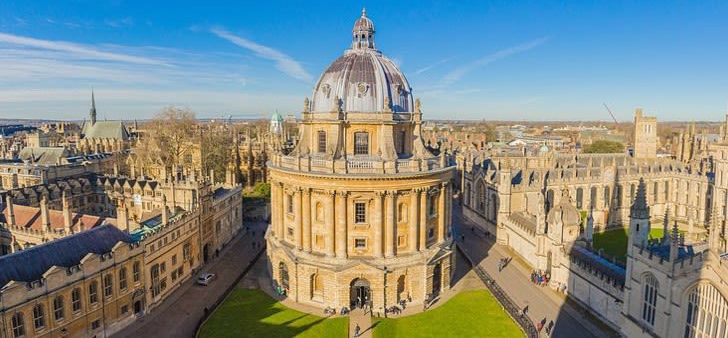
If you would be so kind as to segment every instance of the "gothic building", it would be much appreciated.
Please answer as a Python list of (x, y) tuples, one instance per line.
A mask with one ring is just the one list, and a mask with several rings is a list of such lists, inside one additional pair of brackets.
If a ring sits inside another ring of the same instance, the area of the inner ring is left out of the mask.
[(451, 178), (454, 170), (443, 155), (436, 157), (424, 146), (421, 135), (422, 113), (419, 100), (414, 100), (411, 87), (398, 67), (375, 48), (375, 31), (373, 22), (363, 13), (354, 24), (351, 47), (324, 71), (315, 87), (311, 101), (306, 98), (299, 128), (299, 141), (291, 153), (275, 152), (269, 161), (270, 181), (272, 185), (272, 221), (266, 236), (271, 275), (277, 286), (295, 301), (315, 306), (340, 308), (367, 304), (377, 311), (406, 299), (420, 305), (449, 287), (453, 261), (451, 225)]

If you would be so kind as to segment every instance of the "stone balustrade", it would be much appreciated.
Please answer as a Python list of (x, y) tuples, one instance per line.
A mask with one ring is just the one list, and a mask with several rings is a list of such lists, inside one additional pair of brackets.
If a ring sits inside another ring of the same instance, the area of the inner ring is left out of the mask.
[(327, 174), (387, 174), (427, 172), (447, 168), (447, 163), (444, 158), (439, 157), (435, 157), (420, 159), (406, 159), (386, 160), (375, 158), (360, 158), (352, 157), (345, 159), (338, 159), (334, 160), (312, 156), (304, 156), (300, 157), (296, 156), (276, 155), (271, 158), (269, 165), (276, 167), (304, 172), (320, 173)]

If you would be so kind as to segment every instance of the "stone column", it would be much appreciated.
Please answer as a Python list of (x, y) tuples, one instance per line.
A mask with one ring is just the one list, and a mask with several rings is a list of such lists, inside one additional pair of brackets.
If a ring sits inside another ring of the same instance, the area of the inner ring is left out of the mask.
[[(325, 249), (327, 257), (333, 257), (335, 253), (334, 240), (334, 236), (339, 237), (339, 234), (335, 233), (334, 224), (335, 223), (334, 200), (335, 196), (333, 191), (326, 191), (325, 212), (325, 227), (326, 231), (325, 242)], [(343, 218), (345, 219), (345, 215)]]
[(294, 237), (295, 245), (298, 250), (303, 250), (302, 243), (302, 189), (299, 187), (297, 187), (294, 194), (294, 217), (295, 221), (294, 228)]
[(396, 191), (388, 191), (386, 197), (386, 207), (385, 230), (385, 257), (392, 257), (394, 254), (394, 248), (396, 241), (396, 226), (395, 211), (396, 205), (395, 201), (396, 195)]
[(284, 223), (285, 219), (286, 208), (285, 203), (286, 203), (285, 198), (285, 193), (280, 183), (276, 182), (278, 196), (277, 203), (277, 213), (278, 233), (279, 239), (284, 240), (286, 236), (285, 225)]
[(438, 196), (438, 220), (437, 237), (437, 241), (439, 242), (444, 240), (445, 227), (446, 217), (445, 204), (446, 206), (445, 200), (447, 193), (448, 186), (445, 181), (441, 186)]
[(415, 187), (410, 193), (410, 209), (409, 222), (408, 245), (412, 253), (413, 252), (417, 251), (417, 245), (418, 235), (417, 231), (419, 222), (419, 201), (420, 189)]
[(309, 188), (304, 188), (302, 192), (302, 218), (303, 216), (302, 225), (302, 232), (303, 230), (302, 238), (303, 244), (302, 246), (304, 251), (309, 252), (311, 251), (311, 202), (310, 195), (311, 197), (311, 192)]
[(381, 192), (376, 192), (374, 200), (374, 209), (372, 213), (372, 217), (371, 224), (373, 228), (373, 242), (372, 240), (373, 256), (376, 257), (382, 257), (382, 244), (383, 240), (382, 231), (383, 226), (382, 222), (383, 208), (383, 204), (382, 199), (384, 194)]
[(428, 189), (423, 189), (419, 197), (420, 201), (419, 214), (420, 217), (418, 233), (419, 235), (418, 247), (419, 251), (424, 251), (426, 248), (426, 241), (427, 217), (428, 219), (427, 210)]
[(347, 192), (341, 191), (336, 193), (336, 216), (337, 220), (336, 227), (337, 227), (335, 236), (336, 238), (336, 256), (339, 258), (346, 258), (347, 256), (348, 233), (347, 224), (348, 216), (347, 209), (348, 205), (347, 198)]

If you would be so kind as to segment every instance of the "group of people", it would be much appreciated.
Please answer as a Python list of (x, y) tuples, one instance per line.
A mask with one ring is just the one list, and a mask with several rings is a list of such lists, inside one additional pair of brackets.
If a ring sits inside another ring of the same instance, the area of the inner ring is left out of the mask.
[[(336, 315), (337, 314), (337, 310), (334, 308), (330, 307), (326, 307), (324, 310), (324, 314), (328, 316)], [(339, 313), (341, 316), (346, 315), (351, 311), (346, 307), (342, 307)]]
[(531, 274), (531, 280), (533, 283), (537, 285), (542, 286), (548, 285), (550, 279), (550, 275), (549, 273), (545, 273), (539, 270), (534, 270)]
[(552, 331), (555, 324), (553, 320), (549, 321), (547, 325), (546, 322), (546, 317), (544, 317), (541, 321), (536, 324), (536, 328), (539, 333), (540, 333), (542, 329), (544, 329), (545, 326), (546, 334), (550, 335)]

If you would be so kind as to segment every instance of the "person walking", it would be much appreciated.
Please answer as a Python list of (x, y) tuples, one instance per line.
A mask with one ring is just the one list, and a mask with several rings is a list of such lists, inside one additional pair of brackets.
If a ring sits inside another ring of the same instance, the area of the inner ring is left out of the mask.
[(357, 324), (359, 323), (357, 323), (354, 330), (355, 335), (353, 336), (358, 337), (360, 336), (360, 330), (361, 330), (359, 325)]

